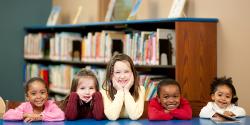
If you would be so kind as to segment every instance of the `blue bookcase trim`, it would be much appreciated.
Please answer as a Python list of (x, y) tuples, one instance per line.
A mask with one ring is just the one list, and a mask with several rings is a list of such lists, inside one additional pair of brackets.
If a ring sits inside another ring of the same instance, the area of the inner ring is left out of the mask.
[[(29, 27), (25, 27), (25, 30), (28, 32), (45, 31), (62, 31), (67, 29), (71, 29), (82, 30), (87, 29), (89, 32), (89, 29), (94, 28), (99, 28), (103, 30), (108, 30), (117, 29), (117, 26), (126, 27), (126, 26), (131, 27), (143, 27), (145, 23), (146, 24), (150, 24), (154, 25), (167, 23), (170, 24), (172, 23), (174, 25), (175, 22), (218, 22), (218, 19), (216, 18), (158, 18), (160, 19), (155, 19), (139, 20), (121, 21), (103, 22), (96, 22), (77, 24), (65, 24), (52, 26), (38, 25), (33, 26)], [(96, 32), (96, 29), (95, 30)]]

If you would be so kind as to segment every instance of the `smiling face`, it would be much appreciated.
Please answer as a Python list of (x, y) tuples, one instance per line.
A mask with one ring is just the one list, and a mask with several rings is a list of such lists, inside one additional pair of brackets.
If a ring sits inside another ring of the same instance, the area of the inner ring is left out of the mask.
[(94, 79), (90, 76), (86, 76), (81, 78), (80, 77), (76, 91), (78, 94), (80, 98), (80, 99), (85, 100), (83, 101), (89, 100), (96, 91), (96, 85), (95, 81), (96, 83), (95, 79)]
[(44, 108), (43, 107), (45, 103), (48, 99), (48, 93), (44, 83), (43, 83), (39, 81), (34, 81), (33, 83), (29, 84), (27, 94), (26, 92), (26, 97), (29, 102), (30, 102), (34, 109), (40, 108)]
[(114, 79), (117, 81), (119, 82), (117, 83), (123, 87), (129, 82), (130, 78), (133, 78), (133, 73), (130, 66), (129, 62), (124, 60), (125, 61), (118, 61), (114, 64), (114, 68), (113, 75), (112, 79)]
[(164, 85), (166, 86), (162, 86), (160, 89), (160, 97), (159, 95), (158, 100), (165, 109), (171, 111), (169, 110), (173, 110), (177, 108), (178, 108), (178, 107), (180, 104), (180, 95), (181, 97), (180, 91), (178, 87), (179, 86), (173, 85)]
[(227, 86), (225, 85), (221, 85), (217, 87), (217, 89), (214, 94), (211, 95), (212, 99), (219, 107), (224, 109), (224, 108), (228, 107), (231, 103), (232, 96), (232, 92), (230, 88)]

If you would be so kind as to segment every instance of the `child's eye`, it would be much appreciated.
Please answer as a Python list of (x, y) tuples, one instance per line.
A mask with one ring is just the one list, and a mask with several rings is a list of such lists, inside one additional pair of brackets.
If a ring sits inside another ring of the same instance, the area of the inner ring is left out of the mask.
[(46, 91), (42, 91), (41, 94), (46, 94), (47, 92)]
[(165, 99), (168, 99), (170, 97), (168, 96), (164, 96)]
[(94, 87), (90, 87), (90, 89), (94, 89)]
[(79, 89), (81, 89), (82, 90), (86, 88), (83, 87)]
[(176, 95), (175, 94), (174, 98), (178, 98), (180, 96)]

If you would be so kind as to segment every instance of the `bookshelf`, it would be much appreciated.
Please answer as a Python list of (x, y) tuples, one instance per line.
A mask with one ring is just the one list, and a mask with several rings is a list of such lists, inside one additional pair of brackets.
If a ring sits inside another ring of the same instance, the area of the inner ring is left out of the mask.
[[(167, 56), (168, 64), (160, 65), (162, 64), (160, 55), (162, 54), (160, 48), (168, 50), (169, 48), (164, 42), (160, 41), (159, 37), (151, 37), (156, 41), (157, 49), (152, 49), (157, 52), (155, 53), (150, 49), (155, 47), (153, 41), (152, 43), (153, 47), (148, 47), (150, 52), (152, 52), (150, 57), (145, 57), (149, 62), (139, 60), (135, 65), (140, 74), (160, 75), (175, 79), (180, 83), (182, 90), (182, 95), (189, 100), (193, 109), (194, 116), (197, 116), (200, 110), (210, 99), (209, 92), (210, 84), (214, 77), (216, 77), (217, 69), (217, 25), (218, 19), (214, 18), (167, 18), (163, 19), (157, 19), (125, 21), (103, 22), (96, 22), (72, 25), (70, 24), (65, 25), (47, 26), (31, 26), (25, 28), (26, 34), (44, 34), (52, 34), (52, 39), (56, 33), (62, 33), (67, 32), (80, 34), (81, 37), (85, 37), (88, 39), (89, 34), (93, 33), (91, 36), (97, 32), (103, 33), (107, 31), (128, 33), (138, 32), (140, 34), (153, 31), (156, 35), (159, 30), (157, 29), (169, 29), (175, 32), (174, 39), (175, 45), (173, 49), (175, 56)], [(88, 60), (80, 59), (76, 61), (72, 61), (72, 59), (61, 60), (60, 59), (51, 59), (46, 56), (41, 56), (37, 58), (27, 57), (27, 53), (25, 49), (25, 60), (27, 64), (52, 65), (64, 65), (82, 68), (86, 66), (91, 66), (102, 69), (104, 73), (107, 61), (110, 57), (111, 50), (104, 50), (110, 52), (104, 56), (109, 58), (97, 61), (95, 60), (97, 56)], [(116, 46), (112, 40), (113, 46), (104, 46), (109, 49)], [(125, 46), (123, 38), (122, 41), (122, 47)], [(132, 60), (136, 61), (137, 57), (136, 55)], [(151, 58), (154, 54), (158, 57)], [(53, 93), (61, 93), (58, 90)], [(64, 90), (61, 94), (66, 94)], [(131, 35), (135, 37), (135, 34)], [(130, 49), (136, 51), (138, 50), (132, 49)]]

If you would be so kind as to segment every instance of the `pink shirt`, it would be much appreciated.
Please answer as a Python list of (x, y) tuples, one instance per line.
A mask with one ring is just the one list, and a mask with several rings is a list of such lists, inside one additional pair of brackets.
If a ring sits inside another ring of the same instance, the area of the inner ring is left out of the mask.
[[(42, 117), (42, 121), (61, 121), (65, 119), (65, 117), (64, 113), (54, 102), (54, 101), (49, 100), (45, 103), (45, 107), (43, 111), (44, 112), (41, 112)], [(25, 103), (21, 103), (18, 107), (14, 109), (10, 109), (3, 115), (3, 119), (6, 120), (23, 120), (23, 114), (26, 113), (33, 113), (33, 108), (30, 102), (23, 102)]]

